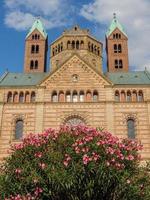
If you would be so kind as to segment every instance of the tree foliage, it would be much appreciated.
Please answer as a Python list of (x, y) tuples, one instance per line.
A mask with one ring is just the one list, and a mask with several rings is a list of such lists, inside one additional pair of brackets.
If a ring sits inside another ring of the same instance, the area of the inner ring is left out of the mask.
[(130, 200), (146, 200), (150, 199), (150, 184), (149, 167), (145, 168), (139, 167), (139, 163), (140, 157), (138, 151), (142, 149), (141, 144), (134, 140), (124, 139), (121, 140), (107, 132), (100, 131), (100, 130), (84, 126), (70, 127), (62, 126), (59, 130), (49, 129), (43, 133), (39, 134), (31, 134), (24, 138), (20, 144), (12, 146), (12, 153), (3, 165), (0, 182), (0, 186), (1, 198), (7, 200), (40, 199), (47, 200)]

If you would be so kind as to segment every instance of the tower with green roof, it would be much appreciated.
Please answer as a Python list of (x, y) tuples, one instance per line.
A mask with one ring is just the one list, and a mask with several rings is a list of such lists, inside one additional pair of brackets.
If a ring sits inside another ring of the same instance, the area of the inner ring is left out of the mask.
[(48, 47), (48, 36), (45, 29), (43, 24), (41, 20), (39, 18), (34, 21), (34, 22), (26, 37), (25, 44), (25, 49), (24, 68), (24, 72), (27, 73), (42, 72), (46, 72), (47, 53)]
[(106, 33), (106, 44), (107, 62), (107, 66), (108, 72), (128, 72), (129, 68), (128, 53), (128, 38), (126, 32), (125, 32), (123, 27), (120, 23), (116, 17), (116, 14), (114, 14), (114, 17), (111, 23), (107, 32)]

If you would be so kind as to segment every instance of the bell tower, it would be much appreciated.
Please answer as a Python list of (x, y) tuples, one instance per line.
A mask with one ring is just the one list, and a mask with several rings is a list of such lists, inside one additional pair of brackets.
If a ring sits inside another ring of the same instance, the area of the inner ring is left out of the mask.
[(116, 15), (114, 12), (114, 17), (108, 30), (106, 34), (106, 45), (107, 63), (107, 68), (108, 72), (128, 72), (128, 68), (129, 63), (128, 58), (128, 38), (122, 26), (119, 22), (116, 17)]
[(26, 37), (25, 44), (25, 50), (24, 67), (24, 71), (25, 73), (40, 72), (46, 72), (47, 53), (48, 47), (48, 36), (45, 30), (42, 22), (40, 19), (36, 19), (31, 28), (29, 32)]

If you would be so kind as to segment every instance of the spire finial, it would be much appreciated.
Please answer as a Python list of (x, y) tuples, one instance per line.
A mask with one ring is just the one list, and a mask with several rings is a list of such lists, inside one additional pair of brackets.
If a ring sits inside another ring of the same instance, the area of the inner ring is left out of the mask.
[(113, 18), (116, 19), (116, 13), (113, 13)]
[(36, 15), (36, 20), (40, 20), (41, 18), (41, 16), (39, 14), (37, 17)]

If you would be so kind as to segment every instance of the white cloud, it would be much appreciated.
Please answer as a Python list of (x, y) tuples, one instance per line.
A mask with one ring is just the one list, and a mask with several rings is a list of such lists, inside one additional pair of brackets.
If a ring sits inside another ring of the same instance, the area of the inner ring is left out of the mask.
[(65, 10), (67, 7), (66, 0), (5, 0), (5, 3), (7, 11), (5, 18), (5, 24), (9, 27), (14, 28), (17, 30), (25, 30), (29, 28), (32, 24), (35, 18), (36, 17), (40, 15), (43, 20), (45, 24), (47, 29), (64, 25), (66, 23), (67, 19), (67, 13), (66, 15)]
[(113, 13), (116, 12), (120, 22), (123, 24), (128, 35), (129, 41), (129, 52), (130, 66), (133, 66), (133, 69), (138, 68), (138, 70), (142, 70), (146, 65), (150, 70), (150, 42), (149, 38), (150, 32), (150, 27), (149, 23), (150, 19), (150, 14), (149, 10), (150, 6), (150, 1), (148, 0), (127, 0), (123, 1), (117, 0), (94, 0), (94, 3), (84, 4), (81, 10), (81, 15), (87, 19), (93, 22), (95, 21), (95, 22), (109, 26), (109, 24), (112, 18)]
[(33, 15), (29, 13), (25, 13), (18, 11), (14, 12), (16, 11), (12, 12), (10, 12), (10, 13), (6, 15), (5, 22), (9, 27), (12, 27), (16, 29), (17, 30), (25, 30), (29, 28), (33, 22), (34, 21), (34, 17)]

